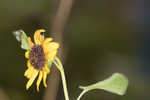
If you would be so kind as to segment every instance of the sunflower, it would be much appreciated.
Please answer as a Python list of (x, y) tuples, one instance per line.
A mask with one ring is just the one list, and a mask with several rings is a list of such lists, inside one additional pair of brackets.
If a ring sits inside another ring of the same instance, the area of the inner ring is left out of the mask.
[(45, 32), (45, 30), (44, 29), (40, 29), (36, 31), (35, 30), (34, 37), (34, 41), (35, 43), (32, 42), (30, 37), (27, 38), (28, 44), (30, 45), (31, 49), (27, 50), (25, 53), (25, 57), (28, 59), (27, 64), (27, 69), (24, 74), (24, 76), (28, 79), (29, 79), (26, 85), (26, 89), (28, 90), (31, 86), (36, 78), (37, 76), (38, 78), (36, 83), (37, 89), (37, 91), (39, 91), (39, 87), (42, 80), (43, 79), (44, 88), (45, 87), (47, 87), (46, 80), (47, 76), (50, 72), (49, 66), (48, 65), (53, 62), (53, 60), (57, 53), (59, 46), (60, 45), (56, 42), (52, 42), (52, 38), (44, 38), (44, 35), (41, 34), (41, 32)]

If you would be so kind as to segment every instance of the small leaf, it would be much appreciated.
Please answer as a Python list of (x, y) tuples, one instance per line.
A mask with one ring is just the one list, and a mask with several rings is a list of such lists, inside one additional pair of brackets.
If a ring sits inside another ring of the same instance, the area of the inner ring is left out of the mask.
[(18, 31), (14, 31), (13, 33), (16, 38), (20, 43), (21, 41), (21, 48), (27, 50), (31, 49), (30, 45), (29, 45), (27, 37), (24, 31), (22, 30), (16, 30)]
[(113, 93), (120, 95), (124, 95), (127, 89), (128, 83), (128, 82), (127, 78), (123, 75), (119, 73), (116, 73), (114, 74), (110, 77), (107, 79), (103, 81), (98, 82), (94, 84), (84, 87), (80, 86), (80, 88), (84, 90), (88, 90), (89, 92), (89, 90), (98, 89), (102, 89), (107, 91)]

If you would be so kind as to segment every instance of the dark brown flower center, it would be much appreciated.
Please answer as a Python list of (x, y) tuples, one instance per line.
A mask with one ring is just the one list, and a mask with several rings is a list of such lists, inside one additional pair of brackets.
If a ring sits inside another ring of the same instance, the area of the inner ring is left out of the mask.
[(36, 69), (40, 70), (41, 69), (42, 69), (45, 63), (45, 57), (44, 52), (42, 46), (36, 45), (35, 45), (30, 52), (30, 56), (29, 57), (31, 65)]

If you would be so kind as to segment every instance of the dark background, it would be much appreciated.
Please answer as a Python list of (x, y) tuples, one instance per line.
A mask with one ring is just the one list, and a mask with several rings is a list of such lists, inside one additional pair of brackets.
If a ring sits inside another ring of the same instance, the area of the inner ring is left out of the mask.
[[(68, 88), (71, 100), (75, 100), (80, 92), (79, 85), (88, 85), (104, 79), (111, 75), (113, 73), (118, 72), (122, 73), (127, 76), (130, 82), (127, 92), (124, 96), (120, 96), (106, 92), (102, 90), (95, 90), (86, 94), (82, 99), (83, 100), (149, 100), (150, 98), (149, 94), (150, 90), (149, 82), (150, 60), (150, 36), (149, 34), (150, 30), (149, 26), (150, 22), (149, 3), (149, 0), (82, 0), (75, 0), (69, 17), (66, 24), (64, 33), (65, 33), (63, 42), (67, 48), (67, 53), (65, 63), (65, 70), (67, 78)], [(22, 29), (26, 32), (28, 36), (33, 36), (34, 31), (37, 29), (42, 28), (46, 29), (48, 33), (51, 31), (51, 18), (56, 10), (52, 8), (57, 8), (58, 3), (51, 3), (55, 0), (0, 0), (0, 68), (0, 100), (41, 100), (43, 97), (45, 89), (41, 83), (41, 85), (39, 94), (36, 90), (35, 83), (32, 86), (27, 92), (25, 89), (25, 85), (27, 81), (24, 76), (24, 72), (26, 69), (26, 60), (24, 56), (25, 51), (20, 48), (20, 45), (12, 34), (12, 31)], [(63, 96), (63, 92), (58, 92), (61, 93), (58, 98), (61, 100), (64, 100)], [(49, 36), (49, 34), (44, 35)]]

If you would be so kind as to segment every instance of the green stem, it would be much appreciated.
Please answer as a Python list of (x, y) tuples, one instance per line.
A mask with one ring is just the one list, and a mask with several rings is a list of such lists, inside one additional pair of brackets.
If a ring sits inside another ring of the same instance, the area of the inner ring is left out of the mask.
[(79, 99), (88, 91), (85, 90), (84, 89), (78, 97), (77, 100), (81, 100)]
[(54, 63), (57, 67), (59, 70), (60, 71), (62, 80), (64, 93), (65, 97), (66, 100), (69, 100), (69, 96), (68, 93), (66, 80), (63, 66), (61, 62), (58, 57), (55, 57)]

